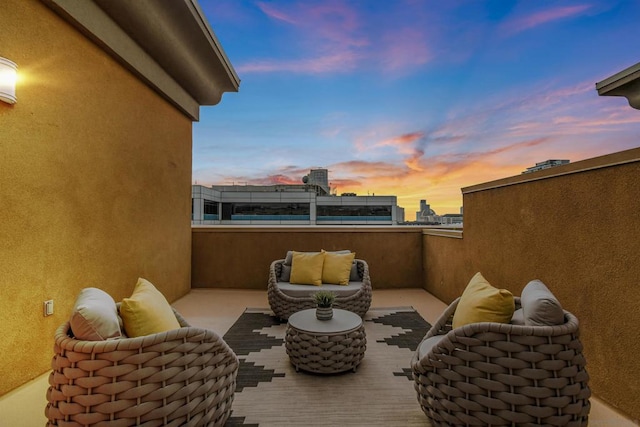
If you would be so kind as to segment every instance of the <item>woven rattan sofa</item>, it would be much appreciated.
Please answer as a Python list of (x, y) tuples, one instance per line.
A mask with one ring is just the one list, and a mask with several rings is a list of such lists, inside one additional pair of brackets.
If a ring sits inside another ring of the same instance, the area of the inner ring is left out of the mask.
[(237, 357), (226, 343), (214, 331), (190, 326), (180, 314), (174, 311), (181, 328), (142, 337), (100, 341), (83, 341), (73, 338), (69, 321), (58, 328), (55, 335), (54, 354), (47, 395), (48, 403), (45, 412), (49, 426), (63, 426), (67, 427), (103, 425), (116, 426), (222, 426), (230, 415), (239, 363)]
[[(461, 298), (457, 298), (444, 312), (427, 334), (412, 360), (412, 369), (419, 403), (433, 426), (486, 425), (514, 425), (586, 426), (590, 408), (588, 380), (579, 334), (578, 318), (564, 310), (564, 324), (550, 326), (530, 326), (491, 322), (471, 323), (452, 330), (452, 319)], [(520, 298), (515, 297), (516, 310), (521, 307)]]
[(310, 294), (320, 289), (333, 291), (337, 296), (333, 307), (351, 311), (363, 317), (370, 308), (372, 295), (372, 287), (368, 265), (363, 259), (355, 259), (350, 279), (348, 286), (324, 284), (319, 287), (292, 284), (287, 281), (283, 280), (283, 267), (286, 259), (281, 259), (271, 262), (267, 291), (269, 303), (272, 310), (279, 318), (286, 320), (294, 312), (317, 307)]

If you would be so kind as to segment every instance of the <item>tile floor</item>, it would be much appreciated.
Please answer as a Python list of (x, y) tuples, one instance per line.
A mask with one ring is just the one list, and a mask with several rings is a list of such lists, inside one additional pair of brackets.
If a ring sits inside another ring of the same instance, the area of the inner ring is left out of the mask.
[[(193, 325), (212, 329), (223, 335), (247, 307), (263, 308), (269, 306), (265, 291), (255, 290), (212, 289), (195, 289), (172, 305)], [(44, 409), (46, 405), (46, 392), (48, 385), (48, 372), (0, 398), (0, 427), (21, 427), (42, 426), (46, 424)], [(379, 307), (413, 306), (428, 322), (433, 324), (446, 305), (422, 289), (400, 289), (398, 290), (374, 290), (372, 306)], [(598, 399), (592, 397), (592, 407), (590, 415), (590, 426), (605, 427), (630, 427), (640, 425), (624, 417)]]

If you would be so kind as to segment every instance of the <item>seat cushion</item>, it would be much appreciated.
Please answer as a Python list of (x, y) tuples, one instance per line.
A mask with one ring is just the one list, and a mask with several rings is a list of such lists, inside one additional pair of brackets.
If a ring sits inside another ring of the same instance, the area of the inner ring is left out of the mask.
[(521, 308), (516, 310), (515, 310), (511, 320), (511, 324), (516, 325), (523, 326), (525, 325), (523, 309)]
[(347, 285), (323, 284), (319, 287), (315, 288), (302, 286), (286, 282), (278, 282), (277, 285), (279, 290), (286, 295), (295, 298), (309, 298), (311, 294), (318, 290), (325, 290), (334, 292), (339, 297), (347, 297), (356, 294), (361, 288), (364, 282), (351, 282)]
[(515, 302), (512, 293), (505, 289), (498, 289), (494, 287), (478, 272), (471, 280), (465, 289), (458, 303), (453, 319), (452, 326), (457, 328), (470, 323), (487, 322), (510, 323), (515, 309)]
[(421, 359), (429, 353), (433, 347), (439, 343), (446, 335), (435, 335), (431, 337), (424, 340), (420, 345), (417, 350), (418, 354), (418, 359)]
[(524, 324), (530, 326), (547, 326), (560, 325), (564, 323), (564, 312), (560, 303), (550, 290), (539, 280), (533, 280), (526, 285), (522, 292), (521, 299), (524, 320)]

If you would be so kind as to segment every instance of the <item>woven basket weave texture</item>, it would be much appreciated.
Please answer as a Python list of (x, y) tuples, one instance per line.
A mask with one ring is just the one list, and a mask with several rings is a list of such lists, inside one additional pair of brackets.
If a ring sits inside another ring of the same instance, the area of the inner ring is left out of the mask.
[[(284, 258), (271, 262), (267, 291), (269, 303), (272, 310), (280, 319), (287, 320), (290, 315), (296, 312), (307, 309), (315, 308), (316, 304), (311, 297), (292, 297), (283, 293), (277, 286), (280, 279)], [(337, 297), (332, 307), (350, 311), (356, 313), (362, 318), (370, 308), (372, 296), (372, 288), (368, 265), (364, 260), (356, 259), (358, 274), (362, 282), (362, 286), (360, 290), (354, 294), (347, 297)]]
[(58, 328), (55, 335), (54, 354), (47, 395), (48, 403), (45, 412), (49, 426), (77, 427), (84, 426), (222, 426), (229, 417), (233, 400), (239, 363), (237, 357), (226, 343), (214, 331), (190, 326), (178, 312), (174, 312), (182, 328), (142, 337), (102, 341), (82, 341), (74, 339), (68, 322)]
[[(496, 323), (475, 323), (452, 329), (451, 323), (459, 298), (445, 311), (424, 339), (439, 335), (446, 335), (419, 360), (417, 351), (411, 362), (419, 404), (434, 426), (490, 425), (527, 426), (539, 425), (556, 426), (586, 426), (590, 409), (588, 379), (579, 333), (579, 325), (576, 317), (565, 310), (565, 324), (556, 326), (524, 326)], [(521, 302), (516, 298), (516, 309)]]
[(306, 333), (288, 326), (286, 333), (285, 346), (291, 361), (295, 368), (317, 373), (335, 373), (350, 370), (355, 370), (363, 358), (366, 348), (366, 338), (364, 326), (362, 325), (355, 330), (331, 335), (322, 335)]

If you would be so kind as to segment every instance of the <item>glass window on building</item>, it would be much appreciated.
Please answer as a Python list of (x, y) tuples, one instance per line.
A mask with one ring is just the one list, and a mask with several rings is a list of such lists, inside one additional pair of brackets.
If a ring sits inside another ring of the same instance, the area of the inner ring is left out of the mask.
[(222, 212), (223, 210), (223, 220), (310, 220), (310, 204), (298, 203), (223, 203)]
[(388, 221), (392, 219), (392, 206), (348, 206), (340, 205), (338, 206), (317, 206), (317, 220), (332, 220), (336, 221), (349, 220), (371, 220)]
[(203, 209), (204, 210), (203, 215), (204, 213), (204, 220), (217, 220), (219, 219), (218, 208), (218, 202), (213, 201), (205, 199), (203, 200), (204, 204)]

